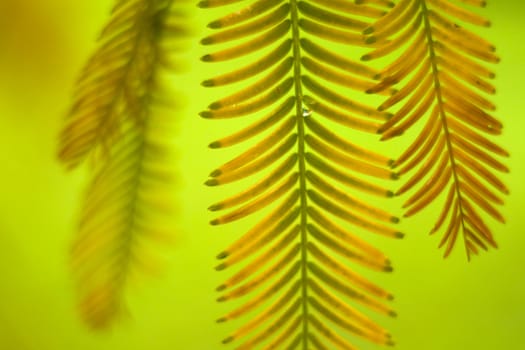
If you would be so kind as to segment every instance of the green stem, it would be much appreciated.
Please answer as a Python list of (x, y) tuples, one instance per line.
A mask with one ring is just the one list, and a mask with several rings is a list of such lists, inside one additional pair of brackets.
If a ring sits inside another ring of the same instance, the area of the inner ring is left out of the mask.
[(304, 140), (305, 132), (303, 116), (303, 93), (301, 83), (301, 58), (299, 29), (297, 0), (290, 0), (291, 11), (294, 69), (294, 82), (296, 102), (296, 112), (298, 143), (298, 160), (299, 172), (300, 194), (300, 227), (301, 231), (300, 235), (301, 245), (301, 271), (302, 291), (301, 289), (302, 303), (303, 326), (302, 333), (302, 346), (303, 350), (307, 350), (308, 346), (307, 342), (308, 332), (308, 316), (307, 259), (307, 240), (308, 240), (306, 227), (307, 221), (307, 204), (305, 160), (305, 142)]
[[(433, 40), (430, 21), (429, 22), (428, 9), (425, 0), (419, 0), (422, 8), (422, 14), (429, 51), (429, 57), (431, 64), (434, 83), (434, 88), (436, 92), (436, 96), (438, 103), (440, 117), (445, 135), (446, 145), (453, 175), (455, 190), (458, 200), (462, 230), (465, 232), (465, 223), (463, 217), (463, 211), (461, 190), (460, 189), (458, 176), (456, 170), (456, 164), (450, 137), (450, 132), (449, 130), (445, 112), (443, 106), (443, 100), (440, 81), (439, 78), (439, 72), (435, 58), (436, 57)], [(462, 238), (466, 239), (464, 233)]]

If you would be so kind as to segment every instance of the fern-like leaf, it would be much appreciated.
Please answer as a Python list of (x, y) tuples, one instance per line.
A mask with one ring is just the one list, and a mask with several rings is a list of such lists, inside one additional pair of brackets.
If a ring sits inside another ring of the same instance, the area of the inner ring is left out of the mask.
[(164, 146), (159, 143), (159, 128), (165, 127), (166, 121), (158, 120), (148, 117), (148, 121), (140, 128), (130, 120), (120, 129), (123, 134), (111, 148), (106, 160), (96, 167), (94, 177), (89, 186), (81, 217), (77, 236), (72, 247), (72, 263), (79, 294), (79, 305), (82, 316), (89, 325), (95, 328), (107, 328), (124, 310), (123, 301), (125, 288), (134, 271), (155, 269), (157, 264), (152, 254), (150, 241), (169, 239), (167, 220), (171, 214), (169, 202), (165, 193), (167, 189), (166, 183), (171, 176), (167, 164)]
[[(88, 188), (79, 223), (78, 233), (72, 248), (71, 256), (75, 279), (78, 289), (81, 314), (87, 323), (94, 328), (106, 328), (125, 311), (124, 294), (130, 280), (138, 271), (156, 269), (150, 245), (156, 240), (165, 241), (170, 238), (170, 201), (167, 196), (173, 175), (169, 169), (168, 133), (171, 121), (160, 106), (159, 101), (165, 99), (160, 77), (162, 72), (172, 60), (172, 52), (165, 49), (166, 45), (179, 43), (185, 32), (178, 1), (150, 1), (119, 1), (113, 12), (122, 14), (140, 9), (140, 29), (138, 35), (142, 38), (139, 53), (126, 53), (129, 62), (133, 62), (133, 81), (127, 81), (125, 97), (120, 92), (111, 88), (98, 90), (104, 100), (107, 94), (113, 94), (114, 99), (123, 99), (118, 104), (119, 119), (111, 142), (105, 145), (105, 156), (94, 161), (94, 173)], [(114, 18), (108, 28), (122, 25)], [(92, 72), (95, 77), (85, 79), (95, 79), (103, 73)], [(98, 67), (104, 72), (106, 67)], [(99, 121), (107, 117), (99, 116)], [(134, 34), (120, 33), (125, 36)], [(130, 20), (125, 16), (121, 20)]]
[(370, 24), (362, 20), (379, 18), (392, 3), (372, 0), (360, 5), (346, 1), (326, 0), (304, 1), (260, 0), (250, 1), (204, 0), (198, 4), (204, 8), (235, 4), (228, 7), (229, 13), (207, 25), (216, 31), (202, 40), (203, 45), (223, 44), (220, 49), (202, 57), (203, 61), (215, 63), (242, 57), (246, 62), (234, 70), (204, 81), (203, 86), (214, 87), (225, 86), (242, 81), (245, 85), (232, 85), (238, 90), (210, 104), (201, 116), (212, 120), (239, 117), (247, 121), (241, 130), (211, 143), (210, 148), (224, 148), (252, 139), (259, 139), (243, 152), (211, 173), (206, 185), (217, 186), (254, 177), (258, 179), (243, 191), (211, 206), (210, 211), (230, 210), (212, 221), (211, 225), (223, 225), (257, 213), (260, 217), (256, 224), (217, 256), (222, 261), (217, 267), (218, 271), (241, 264), (238, 271), (217, 288), (222, 294), (218, 300), (225, 301), (246, 297), (247, 301), (241, 306), (220, 318), (219, 322), (233, 321), (256, 310), (258, 314), (225, 339), (223, 343), (240, 342), (238, 349), (251, 349), (262, 345), (263, 349), (306, 348), (326, 349), (329, 345), (344, 349), (355, 349), (336, 329), (382, 344), (393, 344), (388, 332), (354, 307), (354, 302), (386, 315), (395, 314), (384, 302), (392, 298), (391, 294), (367, 280), (345, 264), (345, 260), (378, 271), (392, 271), (390, 263), (383, 253), (361, 239), (355, 231), (368, 231), (391, 237), (402, 237), (400, 233), (389, 226), (396, 218), (358, 198), (362, 192), (381, 197), (392, 197), (393, 193), (363, 178), (367, 176), (386, 180), (397, 177), (387, 167), (389, 159), (349, 142), (343, 134), (331, 131), (345, 126), (361, 131), (376, 133), (379, 127), (390, 115), (348, 97), (349, 88), (362, 91), (373, 87), (377, 71), (326, 48), (328, 42), (341, 49), (346, 45), (367, 46), (366, 37), (359, 33)]
[(501, 162), (501, 157), (508, 157), (508, 153), (491, 140), (492, 136), (501, 134), (502, 123), (491, 114), (496, 108), (486, 96), (494, 93), (495, 89), (490, 81), (495, 75), (485, 64), (499, 62), (494, 46), (486, 40), (458, 23), (488, 27), (491, 22), (472, 11), (466, 6), (483, 7), (487, 4), (481, 0), (455, 1), (447, 0), (401, 0), (388, 14), (363, 31), (375, 40), (385, 43), (362, 58), (366, 60), (382, 57), (402, 48), (402, 53), (386, 67), (381, 74), (382, 82), (368, 92), (378, 92), (398, 82), (402, 84), (398, 92), (384, 102), (378, 110), (389, 110), (401, 105), (395, 112), (395, 116), (382, 126), (384, 140), (404, 133), (415, 123), (424, 123), (422, 130), (411, 145), (395, 162), (400, 174), (414, 173), (396, 194), (413, 193), (403, 206), (407, 209), (405, 216), (410, 216), (425, 208), (444, 192), (446, 200), (431, 233), (435, 233), (443, 227), (444, 233), (439, 246), (446, 246), (444, 256), (450, 255), (458, 237), (462, 237), (469, 260), (472, 253), (477, 254), (479, 250), (497, 246), (492, 233), (482, 216), (486, 214), (500, 222), (505, 222), (496, 206), (503, 204), (502, 194), (508, 194), (508, 189), (494, 172), (508, 172), (508, 168)]
[[(121, 122), (130, 116), (136, 116), (139, 124), (142, 106), (137, 103), (144, 92), (139, 89), (148, 83), (150, 66), (156, 62), (165, 60), (155, 43), (158, 30), (153, 24), (162, 9), (170, 5), (171, 1), (161, 0), (118, 0), (113, 8), (111, 18), (100, 35), (98, 48), (85, 66), (77, 83), (72, 106), (68, 114), (66, 124), (61, 134), (58, 154), (61, 161), (69, 168), (77, 167), (92, 151), (98, 151), (99, 157), (108, 153), (112, 143), (118, 137)], [(180, 35), (186, 30), (177, 23), (170, 20), (170, 28), (166, 28), (173, 34)]]

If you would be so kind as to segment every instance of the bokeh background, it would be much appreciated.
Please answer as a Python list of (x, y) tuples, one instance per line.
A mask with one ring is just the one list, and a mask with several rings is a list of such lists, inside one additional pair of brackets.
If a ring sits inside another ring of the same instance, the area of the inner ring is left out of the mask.
[[(55, 160), (56, 139), (69, 103), (74, 81), (85, 60), (95, 47), (94, 42), (111, 6), (110, 0), (0, 0), (0, 350), (117, 350), (174, 349), (209, 350), (225, 348), (220, 343), (230, 328), (213, 321), (231, 307), (216, 303), (214, 289), (226, 275), (213, 271), (214, 257), (236, 234), (209, 227), (207, 206), (218, 199), (218, 193), (202, 185), (209, 171), (220, 163), (215, 153), (206, 147), (215, 135), (222, 134), (216, 124), (200, 119), (196, 114), (214, 97), (197, 83), (218, 72), (196, 60), (205, 51), (196, 44), (190, 47), (188, 72), (177, 79), (173, 86), (186, 94), (186, 110), (172, 116), (177, 119), (174, 168), (179, 178), (173, 197), (178, 202), (177, 241), (170, 249), (163, 275), (133, 287), (129, 295), (130, 317), (107, 332), (95, 333), (85, 328), (77, 316), (67, 257), (85, 182), (85, 169), (67, 174)], [(373, 277), (397, 296), (393, 305), (400, 315), (396, 320), (377, 319), (394, 333), (398, 350), (525, 349), (525, 189), (524, 104), (525, 52), (524, 37), (525, 1), (491, 1), (483, 13), (493, 21), (493, 27), (480, 33), (496, 43), (502, 61), (497, 67), (497, 115), (505, 124), (504, 135), (498, 140), (513, 154), (508, 162), (512, 173), (503, 178), (512, 191), (503, 211), (508, 221), (506, 225), (492, 224), (500, 249), (491, 251), (467, 263), (461, 246), (447, 261), (442, 259), (437, 237), (428, 237), (427, 232), (436, 213), (432, 212), (402, 222), (401, 229), (408, 234), (402, 242), (376, 241), (394, 261), (396, 270), (393, 274)], [(209, 19), (209, 14), (194, 9), (196, 37)], [(392, 201), (387, 206), (400, 215), (399, 202)], [(376, 146), (396, 155), (395, 146)]]

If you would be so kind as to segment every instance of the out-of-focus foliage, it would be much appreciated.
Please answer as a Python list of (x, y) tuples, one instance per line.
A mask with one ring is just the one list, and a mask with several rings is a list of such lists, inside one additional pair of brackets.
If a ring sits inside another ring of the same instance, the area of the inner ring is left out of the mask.
[(71, 253), (72, 266), (79, 296), (79, 309), (84, 320), (93, 328), (108, 328), (126, 309), (124, 298), (131, 280), (138, 270), (155, 270), (155, 259), (148, 246), (151, 241), (165, 241), (167, 237), (175, 237), (175, 228), (166, 222), (174, 222), (173, 200), (170, 190), (175, 176), (170, 164), (171, 140), (175, 135), (170, 132), (175, 122), (185, 114), (177, 107), (169, 109), (162, 105), (167, 101), (172, 106), (180, 106), (180, 96), (163, 85), (180, 49), (176, 49), (187, 38), (189, 18), (181, 3), (187, 3), (183, 0), (133, 0), (115, 2), (111, 16), (98, 41), (98, 48), (88, 61), (75, 87), (75, 96), (60, 138), (59, 159), (69, 168), (76, 167), (87, 159), (93, 168)]

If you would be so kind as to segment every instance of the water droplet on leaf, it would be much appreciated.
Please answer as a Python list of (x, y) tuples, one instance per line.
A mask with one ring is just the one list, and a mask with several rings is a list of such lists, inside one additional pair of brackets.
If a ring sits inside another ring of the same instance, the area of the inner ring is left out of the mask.
[(307, 108), (303, 108), (302, 111), (302, 116), (306, 118), (307, 117), (311, 116), (312, 112), (313, 111)]

